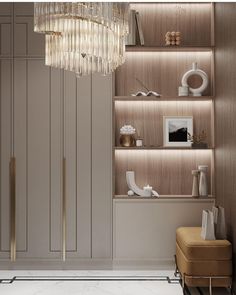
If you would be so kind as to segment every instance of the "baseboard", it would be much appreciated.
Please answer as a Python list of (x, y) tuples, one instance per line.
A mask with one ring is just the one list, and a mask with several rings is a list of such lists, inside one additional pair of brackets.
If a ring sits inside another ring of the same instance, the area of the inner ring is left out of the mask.
[(109, 270), (113, 268), (111, 259), (69, 259), (65, 261), (50, 259), (27, 259), (21, 260), (19, 259), (14, 262), (7, 260), (0, 260), (0, 270), (90, 270), (88, 269), (95, 270)]
[(174, 270), (174, 262), (171, 260), (138, 260), (116, 259), (68, 259), (64, 262), (60, 260), (54, 259), (17, 259), (14, 263), (8, 260), (0, 259), (0, 270), (90, 270), (112, 270), (110, 269), (119, 270)]
[(175, 268), (175, 264), (173, 260), (154, 260), (156, 259), (150, 260), (137, 260), (119, 259), (113, 259), (113, 269), (117, 269), (138, 270), (172, 270)]

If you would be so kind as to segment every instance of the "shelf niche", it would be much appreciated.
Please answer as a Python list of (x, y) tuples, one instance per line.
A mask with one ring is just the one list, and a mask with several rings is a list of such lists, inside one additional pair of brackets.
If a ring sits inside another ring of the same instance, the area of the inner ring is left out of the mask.
[[(139, 79), (148, 89), (155, 91), (164, 96), (178, 96), (178, 88), (181, 84), (183, 74), (192, 68), (192, 63), (197, 62), (199, 68), (207, 73), (209, 80), (209, 85), (202, 95), (207, 96), (214, 95), (212, 79), (213, 80), (213, 52), (169, 52), (126, 52), (126, 62), (116, 70), (115, 81), (115, 92), (116, 96), (126, 96), (137, 93), (139, 91), (146, 91), (135, 78)], [(194, 88), (201, 86), (201, 79), (197, 76), (192, 76), (188, 83)]]
[(158, 147), (163, 145), (163, 116), (193, 116), (193, 121), (194, 133), (197, 134), (204, 130), (206, 131), (207, 137), (206, 141), (209, 147), (213, 146), (212, 122), (211, 118), (212, 112), (212, 105), (211, 101), (159, 101), (138, 101), (134, 102), (130, 101), (116, 101), (114, 109), (115, 117), (115, 145), (119, 148), (120, 129), (123, 125), (128, 124), (132, 125), (136, 130), (137, 134), (144, 139), (144, 144), (149, 147), (153, 146)]
[(192, 183), (192, 176), (191, 171), (195, 169), (200, 165), (208, 165), (208, 180), (209, 194), (211, 194), (211, 164), (212, 150), (192, 150), (188, 151), (180, 150), (148, 150), (115, 150), (115, 195), (127, 195), (126, 171), (130, 170), (135, 171), (136, 184), (141, 187), (150, 184), (160, 195), (191, 195)]
[(214, 15), (214, 8), (212, 3), (140, 3), (131, 3), (131, 9), (138, 10), (140, 17), (140, 21), (144, 36), (145, 46), (150, 47), (161, 47), (165, 45), (165, 35), (167, 31), (181, 31), (181, 46), (192, 47), (207, 47), (213, 46), (212, 33), (214, 25), (212, 22)]

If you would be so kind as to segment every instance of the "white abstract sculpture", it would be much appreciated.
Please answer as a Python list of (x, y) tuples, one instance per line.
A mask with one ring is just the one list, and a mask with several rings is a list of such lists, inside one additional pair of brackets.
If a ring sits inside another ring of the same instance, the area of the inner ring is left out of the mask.
[[(195, 61), (192, 65), (192, 69), (188, 71), (183, 75), (182, 80), (182, 86), (188, 86), (189, 88), (189, 90), (193, 95), (194, 96), (201, 96), (205, 89), (207, 88), (208, 84), (209, 83), (207, 74), (203, 71), (198, 68), (197, 69), (197, 64)], [(197, 75), (201, 77), (202, 79), (202, 85), (198, 88), (193, 88), (189, 87), (188, 83), (188, 78), (193, 75)]]
[(199, 180), (198, 182), (199, 172), (199, 170), (192, 170), (193, 179), (192, 192), (192, 197), (199, 197), (199, 182), (198, 184)]
[(207, 174), (208, 166), (206, 165), (199, 165), (198, 168), (199, 172), (200, 170), (199, 185), (199, 192), (200, 196), (208, 196), (208, 192), (207, 179)]
[(135, 175), (134, 171), (127, 171), (126, 174), (126, 178), (127, 184), (130, 190), (131, 190), (137, 195), (144, 197), (151, 197), (152, 195), (157, 197), (160, 195), (157, 192), (151, 189), (150, 188), (149, 186), (143, 189), (141, 189), (136, 185), (135, 180)]

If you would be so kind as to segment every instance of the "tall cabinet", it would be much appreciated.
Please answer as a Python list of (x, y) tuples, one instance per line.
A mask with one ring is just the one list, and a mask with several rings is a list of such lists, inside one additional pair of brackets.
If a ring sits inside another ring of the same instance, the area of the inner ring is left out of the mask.
[(1, 114), (0, 133), (1, 144), (0, 153), (0, 206), (0, 259), (8, 265), (11, 257), (15, 266), (21, 267), (25, 261), (34, 261), (36, 266), (40, 264), (37, 259), (67, 263), (71, 261), (91, 261), (99, 259), (106, 262), (111, 259), (111, 169), (112, 153), (111, 142), (112, 76), (102, 77), (98, 74), (77, 79), (73, 73), (44, 66), (44, 35), (33, 33), (33, 3), (3, 3), (0, 10), (0, 84), (0, 110)]

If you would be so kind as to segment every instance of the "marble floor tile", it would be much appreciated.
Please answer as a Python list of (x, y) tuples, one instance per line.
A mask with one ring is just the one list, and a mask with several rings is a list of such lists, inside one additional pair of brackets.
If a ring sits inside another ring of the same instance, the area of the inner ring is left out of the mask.
[(99, 279), (95, 281), (15, 281), (11, 284), (0, 284), (0, 294), (3, 295), (78, 295), (155, 295), (182, 295), (182, 290), (179, 284), (170, 284), (166, 281), (102, 281), (101, 278), (108, 277), (116, 278), (118, 277), (122, 277), (126, 278), (131, 276), (135, 278), (143, 277), (160, 276), (164, 278), (166, 276), (173, 277), (173, 272), (167, 271), (0, 271), (0, 279), (9, 279), (15, 276), (19, 278), (27, 277), (29, 279), (49, 276), (51, 278), (62, 277), (66, 278), (71, 277), (76, 277), (80, 276)]
[[(27, 271), (13, 270), (11, 271), (0, 271), (0, 279), (10, 279), (16, 276), (16, 277), (24, 280), (25, 281), (15, 281), (10, 284), (0, 284), (0, 295), (183, 295), (181, 286), (174, 280), (169, 284), (167, 280), (161, 281), (141, 281), (137, 280), (133, 281), (120, 280), (116, 281), (106, 281), (100, 279), (104, 278), (126, 278), (130, 277), (138, 279), (142, 277), (143, 278), (160, 277), (164, 280), (167, 275), (170, 279), (175, 279), (174, 275), (174, 271), (159, 270), (157, 271), (133, 271), (110, 270), (106, 271), (94, 270), (90, 270), (78, 271), (74, 270), (58, 271), (54, 270), (38, 271)], [(229, 295), (226, 289), (220, 288), (214, 288), (214, 295)], [(75, 280), (79, 277), (96, 279), (92, 281), (81, 281)], [(190, 288), (191, 295), (199, 295), (197, 288)], [(201, 288), (202, 295), (209, 295), (208, 288)], [(46, 281), (47, 278), (55, 280)], [(63, 279), (67, 279), (63, 281), (57, 279), (58, 278)], [(72, 281), (67, 281), (69, 277)], [(35, 281), (31, 280), (33, 279), (38, 279)]]

